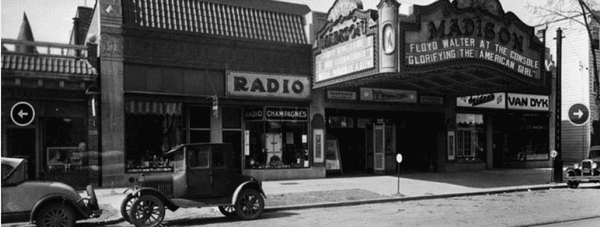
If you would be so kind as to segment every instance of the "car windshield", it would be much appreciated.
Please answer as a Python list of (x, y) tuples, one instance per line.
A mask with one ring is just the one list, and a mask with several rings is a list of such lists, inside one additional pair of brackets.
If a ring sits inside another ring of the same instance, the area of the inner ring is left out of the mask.
[(591, 150), (590, 153), (590, 158), (596, 158), (600, 157), (600, 150)]

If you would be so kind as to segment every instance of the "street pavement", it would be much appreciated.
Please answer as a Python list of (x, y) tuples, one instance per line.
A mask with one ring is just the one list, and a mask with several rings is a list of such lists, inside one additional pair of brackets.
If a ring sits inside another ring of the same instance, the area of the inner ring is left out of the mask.
[[(399, 176), (387, 175), (382, 176), (361, 174), (340, 175), (323, 179), (290, 180), (280, 181), (263, 181), (263, 188), (267, 197), (267, 204), (265, 208), (265, 212), (299, 209), (391, 202), (442, 198), (475, 195), (495, 194), (502, 193), (567, 187), (565, 183), (553, 183), (551, 179), (552, 170), (548, 168), (539, 168), (535, 169), (505, 169), (465, 172), (445, 173), (404, 173)], [(125, 196), (124, 192), (127, 188), (97, 188), (96, 192), (100, 206), (103, 210), (103, 215), (98, 218), (86, 220), (80, 223), (103, 225), (118, 223), (123, 221), (119, 211), (121, 202)], [(269, 197), (279, 199), (292, 198), (296, 194), (326, 194), (336, 191), (343, 191), (347, 190), (363, 191), (378, 195), (377, 197), (369, 196), (361, 197), (364, 193), (357, 193), (348, 200), (341, 201), (324, 196), (322, 201), (313, 201), (301, 204), (294, 201), (284, 201), (276, 206), (269, 206)], [(178, 218), (178, 214), (189, 215), (181, 209), (175, 212), (169, 213), (167, 218)], [(598, 186), (594, 183), (590, 184), (582, 183), (580, 187)], [(213, 213), (218, 212), (215, 208), (201, 208)]]

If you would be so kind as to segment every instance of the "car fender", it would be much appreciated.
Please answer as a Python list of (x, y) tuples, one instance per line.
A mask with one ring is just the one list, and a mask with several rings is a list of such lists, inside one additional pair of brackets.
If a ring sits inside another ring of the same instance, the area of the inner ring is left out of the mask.
[[(34, 206), (30, 215), (30, 223), (34, 223), (39, 212), (42, 208), (49, 204), (54, 203), (61, 203), (69, 205), (75, 212), (76, 220), (80, 220), (80, 219), (89, 217), (91, 213), (85, 206), (76, 204), (76, 201), (73, 201), (67, 197), (60, 195), (54, 194), (56, 195), (49, 195), (39, 200)], [(82, 202), (84, 201), (79, 201)]]
[(266, 197), (266, 196), (264, 192), (258, 183), (251, 181), (246, 181), (238, 186), (234, 192), (233, 194), (232, 201), (231, 205), (235, 205), (236, 202), (240, 193), (245, 189), (248, 188), (256, 189), (265, 199)]
[(172, 211), (175, 211), (180, 207), (175, 204), (165, 195), (157, 189), (156, 188), (146, 187), (142, 187), (144, 188), (139, 188), (134, 190), (131, 194), (135, 197), (139, 197), (143, 195), (151, 195), (155, 196), (161, 200), (168, 209)]

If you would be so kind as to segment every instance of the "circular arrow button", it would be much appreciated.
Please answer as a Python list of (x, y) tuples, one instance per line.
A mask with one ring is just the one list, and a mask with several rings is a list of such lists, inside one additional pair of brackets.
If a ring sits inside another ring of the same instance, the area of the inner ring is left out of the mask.
[(10, 115), (13, 122), (13, 123), (19, 126), (26, 126), (30, 124), (34, 121), (35, 115), (35, 111), (31, 104), (30, 104), (26, 102), (17, 102), (11, 109)]
[(588, 121), (589, 115), (589, 111), (587, 107), (585, 105), (581, 104), (574, 104), (574, 105), (570, 107), (568, 114), (569, 116), (569, 120), (575, 125), (581, 125)]

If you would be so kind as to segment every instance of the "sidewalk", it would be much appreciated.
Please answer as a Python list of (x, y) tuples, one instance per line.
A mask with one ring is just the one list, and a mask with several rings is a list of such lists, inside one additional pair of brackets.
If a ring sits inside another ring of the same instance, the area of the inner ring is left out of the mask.
[[(263, 188), (267, 196), (265, 208), (265, 212), (269, 212), (285, 210), (337, 206), (425, 199), (431, 199), (458, 196), (495, 194), (499, 193), (556, 188), (566, 188), (566, 183), (551, 183), (551, 168), (543, 168), (539, 169), (509, 169), (451, 173), (417, 173), (401, 174), (399, 180), (400, 186), (398, 195), (398, 177), (389, 175), (381, 176), (372, 175), (354, 176), (344, 176), (322, 179), (267, 181), (263, 182)], [(121, 202), (124, 197), (125, 188), (100, 188), (95, 190), (103, 213), (101, 217), (84, 221), (90, 224), (109, 224), (123, 221), (119, 211)], [(193, 215), (203, 217), (195, 209), (191, 212), (184, 211), (189, 209), (180, 209), (175, 212), (168, 212), (165, 219), (182, 218), (189, 218)], [(203, 215), (214, 215), (220, 212), (215, 208), (201, 208)], [(594, 186), (598, 184), (583, 184), (579, 187)]]

